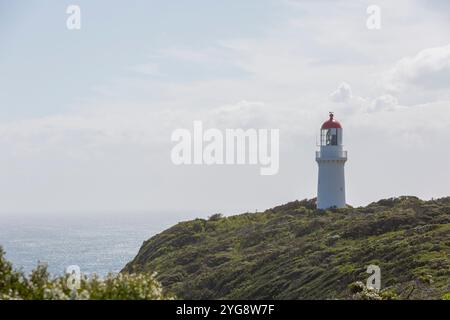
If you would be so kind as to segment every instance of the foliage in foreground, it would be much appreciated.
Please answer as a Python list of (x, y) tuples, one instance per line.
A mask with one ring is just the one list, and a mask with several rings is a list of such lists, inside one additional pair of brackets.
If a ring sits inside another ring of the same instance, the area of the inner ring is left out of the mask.
[(27, 300), (57, 300), (80, 299), (84, 300), (88, 299), (97, 300), (110, 299), (125, 300), (139, 300), (144, 299), (149, 300), (170, 299), (170, 296), (163, 293), (160, 283), (156, 280), (154, 275), (146, 273), (138, 274), (120, 274), (116, 275), (110, 274), (103, 279), (96, 276), (90, 277), (82, 276), (77, 290), (72, 290), (73, 283), (68, 275), (56, 277), (50, 276), (45, 265), (39, 264), (28, 277), (21, 272), (14, 269), (11, 263), (5, 259), (3, 250), (0, 246), (0, 300), (22, 299)]
[(367, 287), (363, 282), (359, 281), (349, 284), (349, 288), (351, 295), (352, 293), (351, 299), (356, 300), (398, 300), (399, 298), (396, 293), (389, 290), (380, 290), (380, 291), (376, 289), (371, 287)]
[(156, 270), (163, 286), (181, 298), (192, 299), (360, 299), (378, 298), (378, 294), (357, 285), (352, 291), (349, 285), (358, 281), (365, 283), (368, 277), (367, 266), (372, 264), (381, 267), (382, 298), (397, 299), (449, 299), (450, 285), (450, 197), (428, 201), (408, 196), (381, 200), (365, 207), (323, 210), (316, 209), (314, 200), (296, 201), (261, 212), (224, 217), (216, 214), (207, 220), (197, 219), (180, 223), (144, 242), (137, 256), (123, 269), (124, 274)]

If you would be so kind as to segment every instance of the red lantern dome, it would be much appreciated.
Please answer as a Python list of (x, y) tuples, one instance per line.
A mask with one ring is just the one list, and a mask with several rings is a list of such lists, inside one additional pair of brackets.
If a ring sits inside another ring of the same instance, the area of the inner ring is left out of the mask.
[(329, 120), (328, 120), (325, 122), (323, 124), (321, 128), (322, 129), (338, 128), (342, 128), (341, 124), (338, 121), (334, 120), (334, 115), (331, 111), (329, 114)]

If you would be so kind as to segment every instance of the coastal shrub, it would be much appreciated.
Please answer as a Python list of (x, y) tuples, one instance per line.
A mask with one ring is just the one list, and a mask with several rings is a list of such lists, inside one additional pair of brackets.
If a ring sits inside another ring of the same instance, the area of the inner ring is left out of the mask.
[(144, 273), (138, 274), (108, 274), (105, 278), (101, 278), (95, 275), (91, 277), (82, 276), (79, 283), (78, 289), (71, 289), (69, 275), (52, 277), (49, 273), (46, 265), (40, 264), (27, 276), (22, 272), (15, 270), (12, 265), (5, 257), (5, 253), (0, 246), (0, 300), (63, 300), (76, 299), (85, 300), (89, 299), (94, 300), (153, 300), (170, 299), (174, 297), (164, 293), (160, 284), (155, 278), (155, 274)]

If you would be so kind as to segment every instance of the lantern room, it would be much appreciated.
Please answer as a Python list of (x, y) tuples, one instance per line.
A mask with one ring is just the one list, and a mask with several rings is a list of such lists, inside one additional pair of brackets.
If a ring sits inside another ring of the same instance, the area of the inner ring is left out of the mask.
[(342, 145), (342, 127), (340, 123), (334, 119), (334, 115), (331, 111), (329, 114), (329, 120), (323, 123), (321, 128), (320, 141), (320, 146), (333, 146)]

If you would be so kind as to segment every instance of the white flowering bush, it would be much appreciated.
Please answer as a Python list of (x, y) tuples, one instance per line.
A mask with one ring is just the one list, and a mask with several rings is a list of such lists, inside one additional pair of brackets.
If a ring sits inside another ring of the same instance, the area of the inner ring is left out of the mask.
[(92, 299), (95, 300), (151, 300), (172, 299), (175, 297), (164, 293), (160, 284), (155, 278), (155, 274), (141, 273), (143, 274), (109, 274), (105, 278), (101, 278), (95, 275), (91, 277), (82, 276), (80, 280), (79, 286), (75, 289), (68, 285), (69, 281), (69, 275), (55, 277), (51, 277), (47, 270), (47, 266), (43, 264), (39, 264), (28, 277), (22, 272), (15, 270), (10, 262), (5, 259), (3, 250), (0, 246), (0, 300), (67, 300), (71, 299), (84, 300)]
[(354, 283), (353, 283), (349, 286), (352, 293), (352, 299), (357, 300), (381, 300), (383, 299), (379, 291), (373, 288), (368, 287), (363, 283), (359, 281), (358, 281)]
[(356, 281), (358, 282), (350, 283), (349, 287), (351, 294), (351, 299), (356, 300), (395, 300), (399, 299), (398, 295), (394, 292), (390, 290), (382, 290), (380, 291), (374, 288), (368, 287), (361, 281)]

